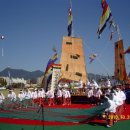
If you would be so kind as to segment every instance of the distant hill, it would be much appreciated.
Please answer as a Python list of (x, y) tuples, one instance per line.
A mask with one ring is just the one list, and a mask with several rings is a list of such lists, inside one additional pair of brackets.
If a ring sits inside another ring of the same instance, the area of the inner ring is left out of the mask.
[[(32, 72), (21, 69), (13, 69), (9, 67), (7, 68), (6, 68), (2, 71), (0, 72), (0, 76), (3, 76), (8, 77), (10, 72), (11, 77), (16, 78), (23, 78), (27, 80), (28, 79), (35, 79), (39, 77), (43, 76), (44, 72), (40, 71), (41, 70), (32, 71)], [(95, 79), (97, 81), (101, 78), (105, 78), (108, 76), (103, 76), (91, 73), (88, 73), (88, 76), (89, 80)]]
[[(104, 78), (108, 78), (109, 77), (107, 76), (100, 75), (98, 74), (88, 73), (88, 78), (89, 80), (93, 80), (93, 79), (97, 81), (100, 81), (98, 80)], [(112, 77), (110, 76), (109, 76), (110, 79)]]
[(27, 80), (28, 79), (35, 79), (42, 76), (44, 73), (43, 72), (39, 70), (33, 71), (32, 72), (21, 69), (13, 69), (9, 67), (7, 68), (6, 68), (2, 71), (0, 72), (0, 76), (3, 76), (8, 77), (10, 72), (10, 76), (14, 78), (23, 78)]

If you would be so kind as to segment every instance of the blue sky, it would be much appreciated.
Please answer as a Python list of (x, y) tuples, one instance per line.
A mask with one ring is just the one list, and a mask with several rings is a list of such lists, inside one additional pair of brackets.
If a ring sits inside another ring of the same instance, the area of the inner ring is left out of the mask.
[[(70, 0), (0, 0), (0, 35), (4, 35), (5, 39), (0, 41), (0, 71), (9, 66), (13, 68), (29, 70), (29, 71), (40, 70), (44, 71), (49, 58), (53, 55), (52, 47), (54, 46), (58, 49), (59, 59), (60, 59), (62, 41), (62, 37), (67, 35), (68, 13), (68, 9), (70, 5)], [(85, 58), (87, 66), (87, 70), (89, 73), (93, 73), (106, 75), (107, 74), (112, 75), (114, 71), (114, 43), (117, 39), (116, 34), (115, 33), (112, 41), (109, 40), (110, 31), (108, 27), (104, 30), (100, 39), (98, 39), (97, 30), (102, 12), (101, 4), (100, 0), (72, 0), (73, 26), (74, 36), (83, 38), (84, 44), (84, 48)], [(125, 50), (130, 44), (130, 18), (129, 20), (130, 12), (130, 0), (107, 0), (112, 12), (113, 16), (115, 20), (119, 26), (121, 34), (122, 40), (123, 38)], [(89, 64), (89, 55), (92, 53), (97, 53), (98, 55), (97, 59), (91, 64)], [(130, 55), (125, 55), (127, 72), (130, 71)], [(4, 56), (1, 55), (2, 48), (4, 48)]]

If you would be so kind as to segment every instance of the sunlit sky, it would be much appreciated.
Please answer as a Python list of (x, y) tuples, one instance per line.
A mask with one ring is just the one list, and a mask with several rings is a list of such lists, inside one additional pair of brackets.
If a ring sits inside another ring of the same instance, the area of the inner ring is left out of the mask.
[[(54, 45), (57, 48), (59, 57), (60, 60), (62, 40), (63, 36), (67, 36), (68, 12), (70, 5), (70, 0), (0, 0), (0, 35), (4, 35), (5, 39), (0, 41), (0, 71), (1, 71), (8, 66), (15, 69), (24, 69), (29, 71), (40, 70), (44, 71), (49, 58), (53, 55), (52, 49)], [(101, 4), (101, 0), (72, 0), (73, 26), (74, 36), (83, 38), (84, 44), (85, 61), (86, 61), (88, 73), (92, 73), (104, 75), (113, 75), (114, 69), (114, 42), (117, 41), (117, 35), (118, 34), (114, 33), (114, 37), (112, 41), (109, 40), (110, 30), (108, 25), (102, 34), (101, 38), (98, 40), (97, 31), (100, 19), (102, 12)], [(130, 0), (107, 0), (112, 12), (114, 18), (120, 29), (121, 37), (124, 42), (124, 48), (126, 49), (130, 44)], [(97, 59), (91, 64), (89, 64), (89, 55), (97, 52)], [(127, 72), (130, 72), (130, 54), (125, 56)], [(3, 49), (3, 57), (2, 54), (2, 47)], [(58, 59), (57, 63), (60, 61)]]

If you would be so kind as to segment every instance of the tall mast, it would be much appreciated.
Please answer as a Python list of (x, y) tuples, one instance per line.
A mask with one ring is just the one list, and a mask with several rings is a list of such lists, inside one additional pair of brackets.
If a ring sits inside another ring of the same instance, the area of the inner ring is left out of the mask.
[[(74, 37), (74, 27), (73, 18), (73, 14), (72, 16), (72, 37)], [(72, 11), (72, 0), (70, 0), (70, 5)]]
[(71, 0), (70, 1), (70, 6), (68, 14), (68, 36), (70, 36), (70, 38), (73, 34), (73, 22), (72, 9), (72, 4)]
[(119, 26), (117, 24), (117, 30), (118, 40), (120, 41), (121, 40), (121, 36)]

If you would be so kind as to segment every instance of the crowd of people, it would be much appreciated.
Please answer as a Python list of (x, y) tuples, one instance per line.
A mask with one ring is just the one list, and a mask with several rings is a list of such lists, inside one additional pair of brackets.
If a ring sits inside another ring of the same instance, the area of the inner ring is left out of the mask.
[[(32, 90), (26, 89), (28, 88), (19, 91), (19, 93), (17, 94), (12, 90), (14, 89), (10, 89), (8, 92), (7, 96), (5, 98), (5, 95), (0, 92), (0, 104), (1, 104), (5, 101), (3, 100), (7, 100), (7, 99), (12, 102), (17, 101), (21, 102), (22, 104), (24, 101), (24, 104), (39, 105), (39, 106), (42, 105), (46, 105), (50, 106), (58, 104), (63, 105), (70, 105), (71, 103), (71, 95), (75, 94), (74, 93), (73, 89), (71, 89), (66, 85), (68, 84), (64, 84), (64, 86), (60, 87), (56, 87), (58, 88), (54, 90), (49, 88), (47, 92), (45, 92), (43, 88), (39, 88), (39, 89), (36, 88)], [(85, 90), (86, 94), (87, 97), (92, 99), (92, 101), (90, 103), (93, 101), (92, 97), (94, 93), (95, 92), (91, 92), (91, 91), (95, 91), (90, 89), (88, 92), (89, 87), (88, 89)], [(98, 95), (99, 91), (95, 93), (97, 94), (96, 95)], [(78, 87), (81, 88), (81, 87), (82, 86)]]
[(101, 81), (98, 83), (94, 80), (93, 79), (90, 83), (89, 80), (84, 88), (86, 89), (80, 89), (81, 92), (81, 90), (85, 91), (85, 95), (87, 96), (88, 103), (93, 104), (107, 104), (106, 107), (106, 109), (104, 111), (104, 116), (107, 121), (107, 127), (112, 127), (114, 123), (121, 119), (122, 113), (125, 109), (125, 104), (126, 96), (124, 92), (125, 88), (126, 90), (126, 85), (124, 84), (120, 84), (117, 80), (113, 79), (107, 79), (103, 80), (99, 80)]
[(18, 101), (21, 105), (20, 107), (22, 107), (22, 105), (27, 107), (29, 105), (38, 106), (45, 105), (52, 106), (57, 104), (64, 105), (71, 105), (71, 95), (69, 89), (61, 88), (59, 88), (55, 90), (49, 88), (49, 89), (46, 93), (43, 88), (39, 88), (39, 89), (36, 88), (32, 90), (30, 90), (26, 88), (27, 89), (22, 90), (21, 89), (17, 95), (13, 90), (9, 90), (8, 95), (7, 93), (7, 97), (6, 98), (2, 92), (0, 92), (0, 106), (3, 102), (4, 103), (5, 100), (9, 100), (10, 102), (14, 102)]

